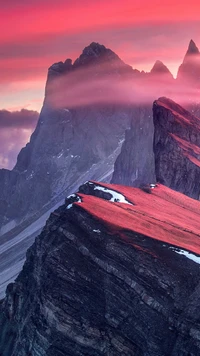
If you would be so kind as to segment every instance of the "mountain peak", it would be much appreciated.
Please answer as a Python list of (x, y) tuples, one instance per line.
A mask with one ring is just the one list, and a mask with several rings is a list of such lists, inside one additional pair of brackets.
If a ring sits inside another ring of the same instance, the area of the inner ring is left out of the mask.
[(200, 54), (199, 50), (194, 41), (191, 39), (189, 43), (189, 45), (186, 53), (184, 59), (183, 63), (188, 62), (189, 59), (189, 62), (199, 56)]
[(85, 47), (83, 51), (83, 54), (90, 56), (97, 56), (101, 54), (106, 52), (108, 50), (105, 46), (100, 44), (97, 42), (92, 42), (89, 46)]
[(189, 55), (193, 55), (198, 54), (200, 53), (198, 48), (193, 40), (191, 39), (190, 41), (186, 55), (186, 56)]
[(118, 75), (133, 75), (137, 76), (139, 75), (137, 70), (133, 70), (131, 66), (124, 63), (117, 54), (110, 49), (96, 42), (92, 42), (89, 46), (85, 47), (82, 53), (75, 61), (73, 65), (73, 69), (79, 68), (83, 66), (87, 66), (91, 68), (96, 67), (96, 73), (103, 73), (107, 75), (113, 74)]
[(199, 87), (200, 67), (200, 53), (198, 48), (193, 40), (190, 40), (190, 42), (186, 53), (183, 62), (180, 66), (178, 72), (177, 79), (183, 80), (183, 81), (192, 83), (192, 85), (198, 85)]
[(96, 42), (92, 42), (89, 46), (85, 47), (81, 55), (75, 60), (74, 65), (76, 67), (83, 64), (88, 64), (92, 62), (101, 60), (106, 58), (106, 62), (108, 60), (118, 60), (120, 61), (119, 57), (111, 50), (100, 44)]
[(163, 62), (159, 60), (157, 60), (153, 66), (151, 70), (151, 74), (153, 72), (169, 72), (169, 69), (165, 66)]
[(165, 66), (163, 62), (159, 60), (157, 60), (153, 66), (150, 72), (152, 74), (166, 75), (171, 77), (171, 78), (173, 77), (171, 73), (167, 67), (168, 66)]

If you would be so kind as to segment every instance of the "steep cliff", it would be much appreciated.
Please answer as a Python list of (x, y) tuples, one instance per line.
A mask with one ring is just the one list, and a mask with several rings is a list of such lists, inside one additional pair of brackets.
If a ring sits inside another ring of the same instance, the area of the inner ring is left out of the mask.
[(200, 203), (160, 185), (145, 191), (133, 188), (90, 182), (80, 187), (79, 193), (70, 196), (64, 205), (51, 215), (43, 231), (28, 251), (25, 265), (15, 283), (8, 286), (6, 298), (2, 302), (0, 308), (0, 356), (45, 356), (106, 355), (119, 356), (123, 355), (154, 356), (197, 356), (200, 352), (199, 272), (200, 252), (199, 233), (200, 229), (199, 214)]
[(152, 114), (152, 110), (150, 106), (144, 105), (139, 107), (131, 124), (131, 128), (126, 131), (125, 138), (121, 151), (115, 162), (114, 166), (114, 170), (111, 182), (117, 184), (139, 187), (141, 184), (145, 184), (155, 182), (155, 169), (153, 147), (153, 142), (154, 128)]
[[(74, 63), (69, 59), (52, 65), (49, 69), (46, 87), (44, 103), (36, 129), (27, 145), (19, 153), (16, 165), (12, 171), (0, 170), (0, 227), (13, 220), (13, 224), (9, 225), (7, 229), (44, 209), (46, 204), (52, 205), (56, 200), (60, 200), (70, 192), (76, 190), (80, 184), (88, 179), (109, 180), (113, 170), (114, 161), (119, 153), (126, 129), (130, 127), (130, 123), (135, 109), (129, 104), (118, 103), (114, 87), (127, 77), (134, 79), (139, 73), (126, 64), (112, 51), (97, 43), (91, 43)], [(122, 96), (123, 88), (117, 94)], [(110, 102), (106, 102), (108, 96)], [(101, 100), (102, 91), (104, 95)]]
[[(113, 182), (131, 184), (137, 180), (137, 170), (142, 180), (148, 169), (134, 165), (140, 161), (143, 166), (148, 167), (152, 159), (153, 152), (150, 147), (152, 126), (151, 120), (142, 120), (147, 102), (149, 106), (160, 95), (180, 96), (180, 89), (185, 93), (174, 79), (166, 66), (157, 60), (150, 73), (141, 73), (123, 62), (114, 52), (102, 45), (93, 42), (83, 50), (82, 54), (73, 63), (71, 59), (53, 64), (49, 69), (45, 91), (44, 103), (36, 129), (27, 145), (19, 153), (16, 165), (12, 171), (0, 170), (0, 184), (2, 188), (0, 192), (0, 235), (29, 218), (36, 219), (35, 214), (39, 216), (69, 193), (77, 189), (82, 182), (88, 179), (94, 179), (110, 181), (113, 171), (114, 163), (120, 152), (122, 143), (124, 139), (125, 130), (129, 129), (132, 121), (131, 131), (126, 134), (127, 142), (123, 149), (122, 156), (118, 160), (116, 166), (117, 173), (113, 177)], [(199, 77), (199, 52), (195, 44), (191, 41), (183, 64), (195, 77)], [(122, 173), (122, 163), (132, 140), (140, 140), (138, 148), (135, 143), (130, 149), (141, 154), (132, 157), (131, 162), (125, 160), (126, 172)], [(143, 153), (140, 152), (142, 144), (141, 140), (145, 141), (142, 131), (147, 137), (147, 142), (143, 143)], [(137, 105), (141, 105), (141, 114), (138, 113)], [(136, 115), (139, 119), (136, 124)], [(150, 177), (152, 179), (152, 167)]]
[(154, 136), (155, 171), (157, 180), (163, 184), (171, 188), (181, 192), (195, 199), (199, 199), (200, 193), (200, 119), (194, 116), (177, 104), (171, 100), (166, 98), (161, 98), (154, 102), (153, 109), (153, 117), (155, 129)]

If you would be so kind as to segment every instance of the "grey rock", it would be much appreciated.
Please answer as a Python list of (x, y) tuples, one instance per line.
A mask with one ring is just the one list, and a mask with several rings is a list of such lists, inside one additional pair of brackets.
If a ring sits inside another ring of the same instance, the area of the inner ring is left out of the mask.
[[(173, 356), (198, 355), (200, 351), (199, 337), (200, 333), (199, 295), (200, 288), (198, 264), (176, 253), (161, 242), (132, 231), (123, 231), (123, 239), (118, 233), (110, 233), (109, 228), (78, 204), (73, 205), (73, 201), (77, 201), (77, 196), (69, 198), (64, 205), (51, 215), (44, 229), (28, 252), (25, 264), (15, 283), (8, 286), (7, 295), (0, 305), (0, 356), (75, 356), (88, 355), (95, 356), (106, 355), (119, 356), (123, 355), (152, 356)], [(87, 184), (80, 189), (84, 200), (84, 191), (88, 194), (98, 193)], [(96, 203), (104, 197), (95, 195)]]
[(155, 129), (154, 136), (154, 145), (155, 161), (156, 179), (163, 184), (173, 189), (181, 192), (195, 199), (199, 199), (200, 191), (200, 126), (200, 119), (199, 119), (171, 100), (166, 98), (161, 98), (154, 102), (153, 109), (154, 114), (153, 116)]
[[(110, 180), (113, 170), (115, 160), (120, 151), (126, 129), (130, 127), (130, 123), (134, 114), (134, 106), (130, 104), (106, 104), (70, 105), (66, 107), (64, 103), (70, 93), (72, 101), (76, 99), (77, 92), (73, 93), (74, 88), (79, 84), (87, 86), (92, 78), (109, 78), (119, 82), (128, 76), (133, 77), (139, 73), (123, 62), (114, 52), (97, 43), (93, 43), (85, 48), (82, 54), (74, 63), (69, 59), (64, 62), (56, 63), (49, 68), (44, 102), (37, 126), (28, 144), (19, 153), (16, 165), (12, 171), (0, 170), (0, 234), (2, 235), (12, 227), (35, 219), (57, 202), (78, 188), (80, 184), (89, 179)], [(107, 83), (93, 91), (98, 95), (98, 91), (103, 89), (110, 93), (111, 88), (107, 88)], [(62, 101), (55, 105), (58, 98)]]
[(131, 128), (126, 131), (125, 140), (122, 146), (121, 153), (117, 158), (114, 166), (114, 170), (112, 179), (112, 183), (125, 185), (138, 187), (142, 184), (155, 183), (155, 169), (153, 147), (153, 140), (154, 128), (152, 114), (152, 110), (150, 106), (145, 106), (138, 107), (136, 112), (132, 121)]

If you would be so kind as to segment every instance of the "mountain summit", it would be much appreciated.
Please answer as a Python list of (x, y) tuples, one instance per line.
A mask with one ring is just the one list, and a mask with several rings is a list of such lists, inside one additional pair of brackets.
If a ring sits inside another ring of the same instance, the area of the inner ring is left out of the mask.
[[(133, 116), (133, 111), (123, 103), (120, 108), (113, 92), (113, 79), (121, 81), (128, 76), (135, 75), (132, 67), (126, 64), (111, 50), (100, 44), (93, 42), (85, 48), (81, 54), (73, 64), (71, 59), (53, 64), (49, 69), (46, 87), (45, 98), (37, 126), (28, 144), (19, 153), (16, 165), (12, 171), (0, 170), (0, 183), (1, 187), (0, 198), (0, 228), (12, 221), (14, 226), (29, 217), (53, 204), (54, 200), (61, 199), (79, 186), (82, 180), (93, 179), (101, 180), (101, 176), (107, 179), (112, 173), (114, 162), (120, 150), (125, 131), (130, 126), (130, 122)], [(120, 98), (124, 95), (123, 88), (119, 87), (118, 94)], [(99, 100), (103, 95), (103, 99), (99, 105)]]
[(117, 54), (110, 49), (96, 42), (92, 42), (89, 46), (85, 47), (82, 53), (75, 61), (73, 65), (74, 69), (84, 66), (92, 65), (92, 67), (96, 67), (98, 73), (99, 68), (102, 76), (102, 69), (103, 73), (112, 74), (127, 74), (132, 76), (134, 74), (139, 74), (139, 71), (133, 69), (130, 65), (126, 64), (121, 60)]
[(193, 40), (191, 39), (189, 44), (188, 49), (185, 56), (185, 60), (188, 56), (195, 55), (199, 55), (199, 53), (200, 53), (198, 48)]
[(157, 60), (151, 70), (150, 73), (156, 75), (166, 75), (170, 77), (170, 78), (174, 78), (173, 77), (171, 73), (167, 67), (168, 66), (165, 66), (163, 62), (159, 60)]
[(191, 40), (189, 44), (188, 49), (185, 55), (183, 62), (180, 66), (178, 70), (177, 78), (178, 80), (183, 82), (184, 83), (186, 82), (196, 86), (200, 86), (200, 53), (198, 48), (193, 40)]
[(85, 64), (88, 59), (93, 60), (105, 56), (111, 60), (117, 60), (121, 61), (119, 57), (111, 50), (100, 44), (96, 42), (92, 42), (90, 45), (84, 48), (82, 54), (75, 60), (74, 65), (76, 66), (81, 64)]

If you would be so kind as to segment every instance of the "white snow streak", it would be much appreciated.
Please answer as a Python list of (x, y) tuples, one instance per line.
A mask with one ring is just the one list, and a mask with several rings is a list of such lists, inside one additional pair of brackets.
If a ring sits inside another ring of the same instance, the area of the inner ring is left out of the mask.
[(178, 249), (177, 249), (173, 247), (170, 248), (176, 253), (183, 255), (187, 258), (190, 259), (196, 263), (200, 264), (200, 256), (198, 256), (186, 250)]
[[(103, 191), (112, 195), (112, 199), (111, 197), (110, 201), (115, 202), (125, 203), (131, 205), (132, 205), (131, 203), (127, 201), (125, 197), (120, 193), (119, 193), (114, 190), (108, 189), (104, 187), (100, 186), (95, 185), (97, 186), (94, 187), (94, 191), (95, 190)], [(91, 184), (90, 181), (89, 184)]]
[(63, 150), (58, 154), (57, 158), (60, 158), (63, 154)]

